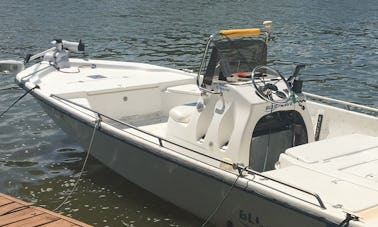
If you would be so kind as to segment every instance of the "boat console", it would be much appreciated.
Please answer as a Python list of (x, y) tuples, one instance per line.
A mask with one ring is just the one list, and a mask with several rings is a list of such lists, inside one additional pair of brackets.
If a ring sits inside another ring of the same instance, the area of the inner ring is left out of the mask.
[[(274, 169), (280, 155), (288, 148), (307, 143), (313, 140), (313, 129), (310, 115), (306, 108), (306, 104), (296, 77), (303, 65), (298, 66), (288, 82), (277, 70), (267, 66), (267, 42), (269, 34), (263, 39), (256, 38), (250, 39), (246, 38), (244, 34), (258, 36), (256, 31), (242, 30), (233, 30), (232, 35), (226, 30), (219, 32), (221, 40), (216, 40), (216, 35), (210, 36), (204, 55), (197, 78), (197, 89), (201, 96), (196, 103), (177, 106), (170, 110), (167, 129), (167, 138), (173, 141), (193, 149), (222, 160), (230, 160), (235, 163), (242, 163), (256, 171), (262, 172)], [(297, 94), (292, 89), (295, 83)]]

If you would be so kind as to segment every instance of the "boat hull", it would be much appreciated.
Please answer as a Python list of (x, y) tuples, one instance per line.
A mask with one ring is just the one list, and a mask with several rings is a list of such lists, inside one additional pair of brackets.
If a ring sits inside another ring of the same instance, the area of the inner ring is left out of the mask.
[(218, 226), (267, 226), (271, 227), (278, 226), (335, 226), (342, 221), (327, 214), (319, 208), (316, 212), (309, 212), (307, 206), (302, 207), (293, 205), (286, 201), (266, 195), (259, 189), (254, 190), (249, 183), (235, 174), (212, 167), (208, 167), (204, 164), (183, 156), (172, 156), (158, 144), (144, 144), (137, 140), (126, 138), (102, 124), (100, 128), (96, 129), (94, 121), (88, 121), (72, 113), (37, 94), (33, 93), (46, 113), (69, 135), (78, 141), (83, 147), (88, 147), (95, 130), (95, 134), (90, 152), (92, 156), (119, 174), (148, 191), (203, 219), (211, 217), (210, 222)]

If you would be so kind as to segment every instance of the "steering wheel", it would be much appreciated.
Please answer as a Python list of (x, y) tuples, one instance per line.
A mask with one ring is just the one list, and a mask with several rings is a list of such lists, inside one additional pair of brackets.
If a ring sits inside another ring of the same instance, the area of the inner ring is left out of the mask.
[(258, 66), (253, 69), (251, 76), (252, 83), (256, 90), (256, 93), (263, 99), (271, 103), (276, 104), (281, 104), (286, 103), (290, 101), (290, 87), (287, 82), (285, 78), (276, 70), (270, 67), (266, 66)]

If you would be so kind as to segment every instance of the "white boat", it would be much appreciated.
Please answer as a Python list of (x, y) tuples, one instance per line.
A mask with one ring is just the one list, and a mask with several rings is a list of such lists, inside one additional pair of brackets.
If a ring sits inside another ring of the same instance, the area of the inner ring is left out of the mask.
[(198, 74), (142, 63), (108, 61), (68, 58), (70, 51), (82, 48), (82, 44), (58, 40), (55, 47), (29, 58), (25, 62), (43, 57), (39, 62), (24, 69), (23, 64), (12, 61), (3, 61), (0, 65), (3, 71), (22, 71), (16, 75), (16, 83), (35, 97), (49, 116), (69, 135), (86, 147), (90, 144), (90, 154), (116, 172), (145, 189), (203, 219), (205, 224), (212, 223), (218, 226), (257, 226), (261, 227), (308, 226), (378, 226), (378, 109), (302, 92), (302, 82), (298, 75), (303, 65), (298, 65), (292, 76), (285, 78), (277, 71), (267, 65), (267, 42), (269, 38), (271, 22), (265, 22), (265, 28), (253, 29), (222, 30), (209, 38)]

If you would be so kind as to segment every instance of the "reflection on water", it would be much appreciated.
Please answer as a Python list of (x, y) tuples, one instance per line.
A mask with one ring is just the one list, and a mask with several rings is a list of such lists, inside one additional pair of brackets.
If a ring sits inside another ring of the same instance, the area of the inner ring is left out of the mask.
[[(183, 69), (197, 70), (207, 36), (219, 29), (251, 27), (265, 20), (273, 20), (273, 39), (270, 43), (268, 53), (269, 63), (279, 70), (286, 76), (290, 75), (296, 63), (306, 63), (307, 67), (302, 73), (305, 91), (378, 107), (378, 37), (378, 3), (374, 0), (358, 1), (354, 0), (336, 1), (286, 0), (252, 1), (248, 0), (226, 1), (196, 0), (192, 1), (176, 0), (117, 0), (101, 1), (85, 0), (73, 2), (43, 0), (30, 2), (10, 0), (2, 3), (0, 10), (0, 59), (18, 58), (30, 53), (37, 53), (47, 47), (52, 39), (59, 38), (76, 41), (82, 38), (87, 45), (86, 56), (91, 58), (143, 62)], [(86, 150), (66, 135), (47, 117), (31, 96), (27, 96), (0, 120), (0, 191), (53, 209), (61, 203), (75, 182), (82, 165)], [(81, 220), (100, 226), (197, 226), (201, 224), (200, 220), (128, 182), (91, 158), (81, 183), (70, 201), (59, 211)], [(24, 92), (14, 84), (12, 76), (0, 75), (0, 113)]]

